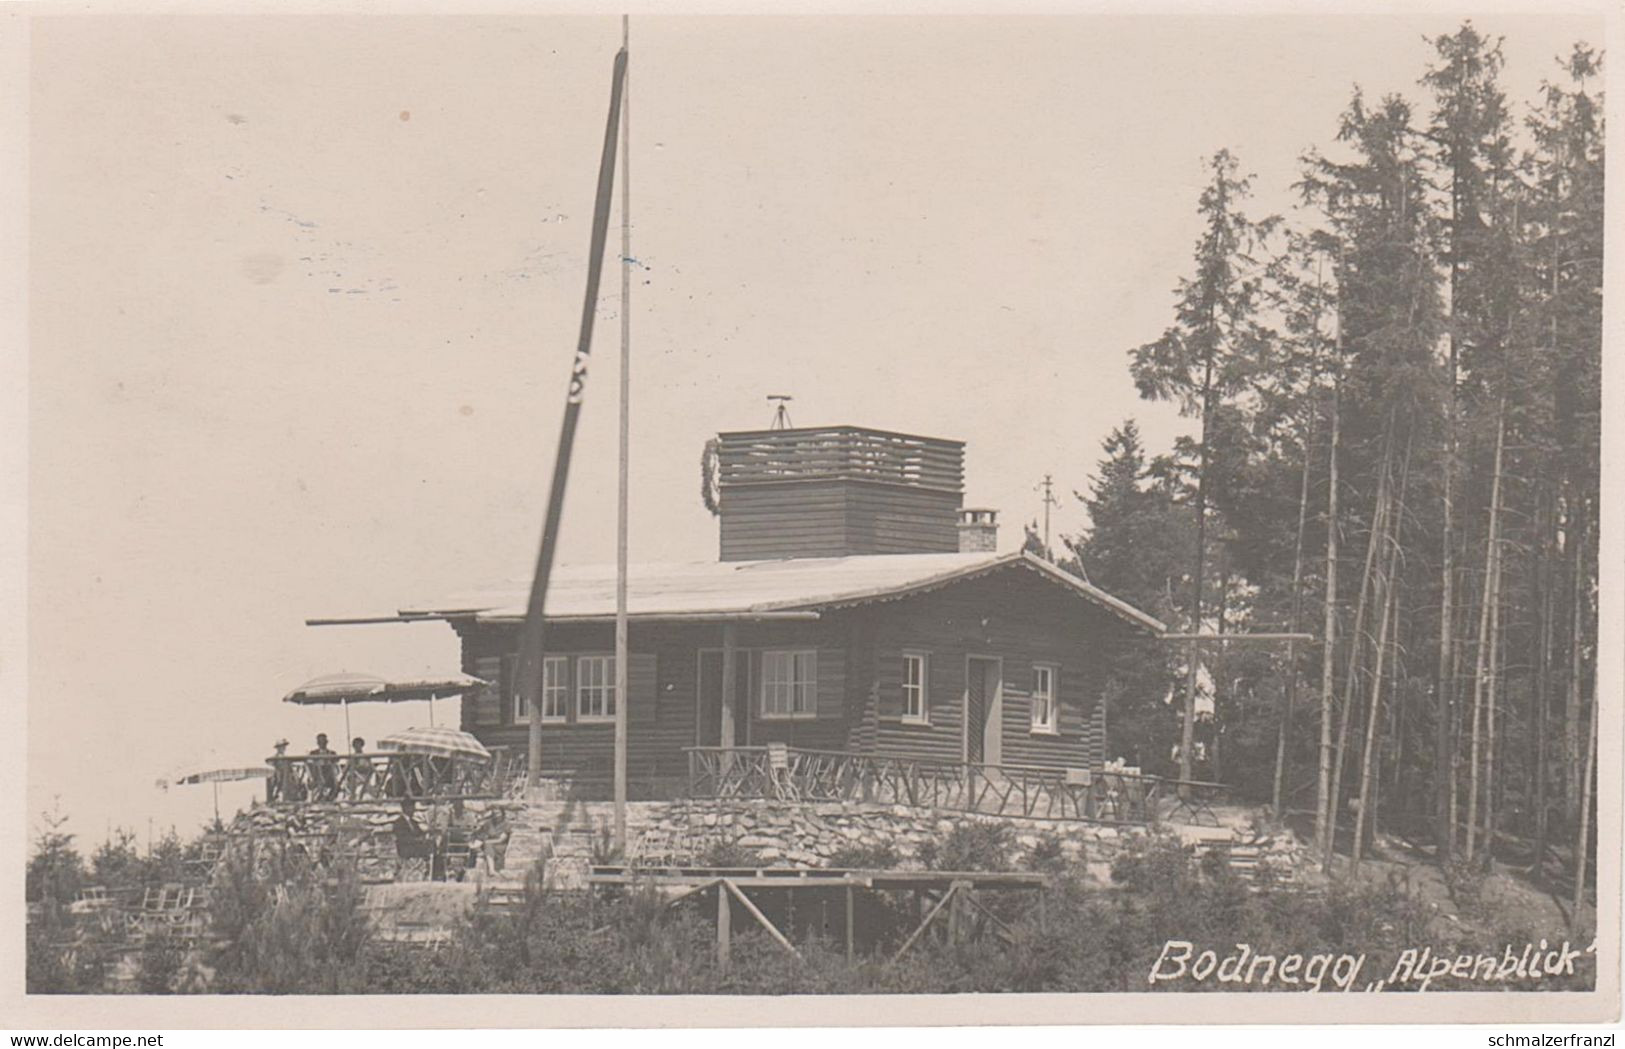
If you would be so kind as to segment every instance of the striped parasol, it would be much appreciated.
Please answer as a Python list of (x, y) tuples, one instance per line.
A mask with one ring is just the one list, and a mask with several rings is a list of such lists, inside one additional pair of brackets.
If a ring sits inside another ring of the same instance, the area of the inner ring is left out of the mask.
[(206, 783), (235, 782), (259, 778), (269, 778), (273, 771), (265, 765), (213, 769), (189, 773), (172, 781), (177, 785), (196, 785)]
[(215, 820), (219, 823), (219, 784), (223, 782), (235, 782), (271, 777), (272, 771), (267, 765), (212, 768), (183, 772), (177, 775), (158, 779), (155, 785), (161, 790), (166, 790), (172, 785), (199, 785), (207, 783), (213, 785)]
[(344, 672), (320, 676), (304, 683), (284, 697), (285, 702), (307, 705), (338, 704), (352, 702), (390, 702), (430, 700), (464, 693), (487, 684), (483, 680), (461, 673), (442, 675), (388, 678), (364, 673)]
[(283, 701), (300, 705), (320, 705), (343, 704), (345, 716), (345, 737), (350, 737), (348, 706), (351, 702), (384, 702), (429, 701), (431, 726), (434, 720), (433, 699), (459, 695), (483, 686), (487, 683), (479, 678), (460, 673), (440, 675), (412, 675), (394, 678), (386, 678), (369, 673), (341, 672), (317, 677), (304, 683), (283, 697)]
[(378, 742), (379, 749), (446, 757), (461, 757), (488, 760), (492, 754), (471, 734), (447, 727), (420, 727), (405, 730), (386, 737)]

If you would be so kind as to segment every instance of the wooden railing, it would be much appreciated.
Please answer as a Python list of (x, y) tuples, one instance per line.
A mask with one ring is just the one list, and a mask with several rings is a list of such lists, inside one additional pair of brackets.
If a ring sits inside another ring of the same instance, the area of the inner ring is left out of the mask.
[(267, 785), (267, 802), (276, 805), (339, 804), (402, 800), (435, 801), (462, 799), (488, 799), (511, 796), (514, 779), (513, 761), (507, 752), (498, 750), (491, 760), (432, 756), (394, 752), (374, 752), (340, 755), (275, 756), (265, 759), (273, 771)]
[(920, 761), (906, 758), (771, 746), (752, 747), (688, 747), (690, 770), (688, 793), (690, 797), (870, 802), (1056, 820), (1082, 820), (1113, 823), (1145, 823), (1156, 819), (1166, 783), (1159, 778), (1106, 771), (1083, 772), (1056, 768)]
[(872, 480), (958, 492), (963, 488), (963, 444), (959, 442), (855, 427), (838, 427), (722, 433), (718, 439), (719, 477), (724, 485), (837, 478)]

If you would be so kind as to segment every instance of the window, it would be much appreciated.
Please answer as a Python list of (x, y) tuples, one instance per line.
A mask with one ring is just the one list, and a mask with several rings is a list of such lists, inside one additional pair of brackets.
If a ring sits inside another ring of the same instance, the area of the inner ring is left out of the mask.
[[(566, 720), (568, 691), (566, 680), (568, 658), (563, 656), (544, 657), (543, 670), (542, 722), (561, 722)], [(515, 724), (529, 724), (528, 704), (519, 692), (517, 677), (509, 684), (513, 692), (513, 720)], [(517, 674), (517, 659), (513, 659), (510, 674)]]
[(615, 661), (613, 656), (582, 656), (577, 659), (576, 699), (578, 721), (600, 721), (613, 719), (616, 712), (615, 679)]
[(810, 718), (815, 716), (816, 684), (816, 652), (811, 650), (795, 651), (765, 651), (762, 656), (762, 670), (761, 713), (763, 718)]
[(926, 655), (921, 653), (905, 653), (903, 657), (902, 676), (902, 720), (906, 722), (925, 724), (929, 723), (927, 685), (928, 660)]
[(1056, 690), (1056, 671), (1053, 666), (1037, 665), (1034, 669), (1033, 687), (1031, 702), (1031, 733), (1059, 734), (1059, 707)]

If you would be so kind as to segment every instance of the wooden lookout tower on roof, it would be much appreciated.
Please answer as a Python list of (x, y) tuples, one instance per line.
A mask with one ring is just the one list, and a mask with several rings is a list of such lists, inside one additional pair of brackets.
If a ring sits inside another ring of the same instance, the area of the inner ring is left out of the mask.
[(959, 513), (963, 498), (964, 442), (849, 426), (731, 432), (719, 434), (717, 444), (717, 482), (720, 522), (720, 556), (722, 561), (888, 554), (951, 553), (959, 550)]

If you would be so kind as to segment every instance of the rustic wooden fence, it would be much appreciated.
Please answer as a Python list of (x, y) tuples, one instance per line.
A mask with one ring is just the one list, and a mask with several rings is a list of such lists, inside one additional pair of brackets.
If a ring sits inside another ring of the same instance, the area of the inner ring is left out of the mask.
[(418, 802), (485, 799), (513, 796), (516, 777), (523, 784), (522, 752), (516, 774), (513, 756), (501, 749), (489, 761), (394, 752), (335, 755), (274, 756), (266, 759), (273, 772), (267, 783), (267, 803), (288, 806), (410, 800)]
[(771, 746), (750, 747), (688, 747), (690, 773), (687, 793), (692, 797), (762, 799), (808, 802), (869, 802), (1033, 818), (1118, 823), (1147, 823), (1156, 817), (1165, 782), (1159, 778), (1106, 771), (1090, 771), (1010, 765), (934, 762), (887, 756)]

